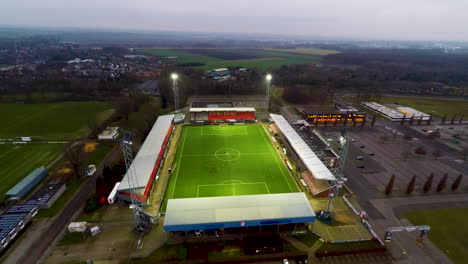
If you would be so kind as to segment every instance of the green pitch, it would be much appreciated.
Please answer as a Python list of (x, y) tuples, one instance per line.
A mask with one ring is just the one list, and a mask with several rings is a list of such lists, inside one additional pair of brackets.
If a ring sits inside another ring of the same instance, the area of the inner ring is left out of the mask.
[(179, 141), (173, 169), (165, 196), (162, 211), (164, 211), (168, 199), (179, 198), (246, 195), (297, 192), (298, 190), (286, 167), (274, 149), (263, 127), (259, 125), (231, 125), (227, 126), (184, 126)]
[(63, 140), (80, 137), (90, 132), (86, 122), (93, 117), (102, 122), (114, 112), (112, 104), (105, 102), (61, 102), (59, 103), (37, 104), (0, 104), (0, 139), (15, 138), (22, 136), (27, 136), (35, 138)]
[(0, 201), (2, 200), (5, 193), (36, 168), (46, 165), (59, 155), (59, 153), (64, 149), (64, 144), (28, 144), (22, 145), (2, 144), (0, 147)]

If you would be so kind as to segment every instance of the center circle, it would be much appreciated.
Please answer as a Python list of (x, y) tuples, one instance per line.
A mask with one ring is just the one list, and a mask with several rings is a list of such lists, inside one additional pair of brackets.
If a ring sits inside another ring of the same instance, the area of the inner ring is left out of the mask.
[(231, 148), (221, 148), (215, 152), (215, 157), (220, 160), (225, 161), (234, 161), (239, 159), (240, 157), (240, 153), (237, 149)]

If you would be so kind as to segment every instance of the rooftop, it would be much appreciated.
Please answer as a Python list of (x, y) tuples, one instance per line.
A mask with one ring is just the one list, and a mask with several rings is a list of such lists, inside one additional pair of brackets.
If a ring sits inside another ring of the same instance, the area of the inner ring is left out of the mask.
[(294, 219), (304, 222), (312, 222), (315, 218), (315, 214), (305, 194), (303, 193), (284, 193), (280, 194), (250, 195), (194, 198), (169, 199), (164, 224), (164, 231), (187, 230), (197, 230), (195, 225), (225, 223), (236, 223), (232, 227), (251, 226), (255, 225), (251, 221), (269, 221), (262, 224), (272, 224), (271, 220), (289, 219), (291, 223), (294, 223)]
[(282, 115), (270, 114), (270, 116), (277, 125), (283, 134), (288, 140), (292, 147), (300, 158), (306, 167), (312, 174), (316, 179), (325, 180), (336, 180), (335, 176), (329, 170), (300, 136), (296, 132)]

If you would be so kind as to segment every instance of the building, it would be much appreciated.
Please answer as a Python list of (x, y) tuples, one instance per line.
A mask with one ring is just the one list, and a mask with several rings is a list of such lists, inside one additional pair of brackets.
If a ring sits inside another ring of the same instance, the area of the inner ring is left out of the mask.
[(303, 193), (284, 193), (280, 194), (250, 195), (193, 198), (169, 199), (163, 227), (165, 232), (181, 232), (218, 229), (235, 228), (241, 229), (250, 227), (267, 226), (275, 225), (275, 226), (296, 224), (311, 223), (315, 221), (315, 214), (305, 194)]
[(376, 102), (363, 102), (362, 105), (367, 108), (393, 121), (400, 121), (404, 118), (405, 120), (409, 120), (412, 118), (415, 120), (422, 120), (426, 121), (431, 119), (431, 116), (429, 115), (414, 109), (413, 108), (400, 106), (395, 109), (385, 106)]
[(23, 179), (6, 193), (6, 197), (7, 196), (9, 200), (18, 200), (22, 198), (28, 193), (44, 179), (47, 175), (47, 169), (42, 167), (43, 168), (38, 168), (36, 169)]
[(209, 123), (226, 122), (252, 122), (256, 120), (255, 115), (255, 108), (245, 107), (234, 107), (230, 108), (190, 108), (189, 112), (191, 117), (190, 122), (205, 122)]
[(52, 181), (45, 185), (44, 185), (37, 191), (34, 194), (29, 200), (29, 202), (34, 202), (38, 205), (38, 209), (46, 209), (51, 207), (60, 196), (64, 193), (66, 189), (66, 185), (63, 183)]
[[(154, 125), (133, 161), (129, 169), (122, 180), (117, 190), (117, 197), (122, 200), (131, 201), (131, 191), (135, 192), (137, 201), (141, 203), (146, 203), (148, 196), (155, 181), (158, 180), (162, 163), (166, 155), (167, 146), (172, 135), (173, 129), (172, 122), (174, 118), (173, 114), (169, 115), (159, 116)], [(134, 173), (136, 175), (130, 175), (130, 173)]]
[(332, 123), (339, 122), (337, 123), (350, 122), (364, 122), (367, 116), (365, 112), (350, 110), (331, 109), (329, 110), (317, 110), (309, 109), (311, 110), (295, 108), (301, 115), (305, 120), (311, 123)]
[(218, 69), (214, 69), (207, 72), (207, 74), (210, 79), (217, 80), (226, 80), (231, 78), (232, 74), (230, 70), (226, 68), (220, 68)]
[(287, 121), (282, 115), (270, 114), (272, 120), (275, 128), (272, 130), (280, 141), (283, 142), (284, 150), (289, 157), (295, 162), (301, 174), (301, 178), (307, 186), (312, 195), (317, 196), (323, 194), (329, 190), (331, 181), (337, 181), (334, 175), (330, 170), (314, 151), (307, 144)]
[(38, 211), (37, 205), (33, 202), (29, 202), (21, 205), (13, 205), (2, 214), (0, 216), (0, 252), (7, 248), (8, 246), (26, 226), (37, 213)]
[(119, 135), (119, 127), (108, 127), (102, 131), (98, 136), (98, 139), (101, 140), (115, 140)]

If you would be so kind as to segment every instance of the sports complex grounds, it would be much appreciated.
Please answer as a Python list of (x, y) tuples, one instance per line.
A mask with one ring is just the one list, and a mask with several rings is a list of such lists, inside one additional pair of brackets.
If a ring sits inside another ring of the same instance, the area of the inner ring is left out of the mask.
[(161, 211), (165, 211), (167, 200), (175, 198), (187, 198), (246, 195), (284, 193), (297, 192), (298, 189), (287, 168), (281, 160), (265, 130), (262, 125), (214, 125), (210, 126), (183, 126), (169, 183), (165, 194), (163, 206)]

